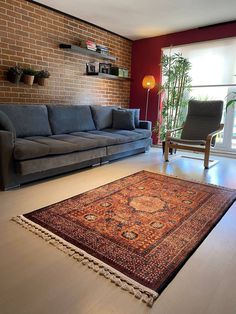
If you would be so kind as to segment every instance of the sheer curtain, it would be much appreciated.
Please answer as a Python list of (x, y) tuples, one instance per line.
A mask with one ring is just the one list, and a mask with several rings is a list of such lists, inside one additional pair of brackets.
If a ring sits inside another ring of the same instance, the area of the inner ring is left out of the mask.
[[(181, 53), (184, 57), (188, 58), (192, 65), (190, 73), (192, 80), (192, 88), (189, 97), (200, 100), (208, 100), (221, 99), (225, 101), (231, 97), (232, 91), (236, 91), (236, 37), (223, 39), (178, 46), (163, 48), (163, 53), (166, 54)], [(216, 148), (227, 151), (236, 151), (236, 111), (233, 107), (225, 113), (222, 120), (225, 124), (224, 132), (217, 139), (217, 143)]]

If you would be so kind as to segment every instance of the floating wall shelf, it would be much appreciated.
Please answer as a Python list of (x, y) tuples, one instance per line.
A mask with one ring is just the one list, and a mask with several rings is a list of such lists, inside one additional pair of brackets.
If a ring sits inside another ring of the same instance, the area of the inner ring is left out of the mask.
[(127, 77), (122, 77), (114, 75), (103, 73), (99, 73), (101, 72), (97, 73), (85, 74), (85, 75), (97, 77), (106, 79), (121, 80), (125, 80), (130, 81), (131, 79)]
[(69, 51), (79, 53), (86, 55), (91, 56), (105, 60), (107, 60), (116, 61), (116, 57), (111, 55), (104, 55), (100, 53), (84, 48), (82, 48), (76, 45), (68, 44), (61, 44), (60, 43), (59, 48)]

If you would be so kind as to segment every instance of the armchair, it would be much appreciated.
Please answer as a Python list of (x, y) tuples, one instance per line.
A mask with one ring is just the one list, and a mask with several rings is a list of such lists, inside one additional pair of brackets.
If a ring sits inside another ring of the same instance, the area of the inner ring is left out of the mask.
[[(166, 132), (165, 151), (164, 155), (166, 163), (169, 158), (169, 148), (189, 150), (191, 151), (202, 152), (204, 153), (204, 165), (205, 169), (209, 169), (209, 164), (210, 150), (215, 144), (215, 139), (216, 135), (220, 133), (224, 129), (224, 125), (220, 123), (222, 117), (223, 105), (223, 101), (202, 101), (190, 100), (188, 107), (188, 112), (185, 123), (182, 127), (173, 130), (169, 130)], [(182, 130), (180, 138), (173, 137), (172, 134), (178, 130)]]

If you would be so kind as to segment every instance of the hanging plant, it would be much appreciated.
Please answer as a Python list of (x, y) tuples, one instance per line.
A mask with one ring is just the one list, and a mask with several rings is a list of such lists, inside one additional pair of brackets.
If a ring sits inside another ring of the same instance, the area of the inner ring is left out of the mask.
[(21, 77), (23, 73), (23, 69), (19, 66), (14, 66), (16, 67), (12, 67), (8, 69), (7, 73), (7, 77), (8, 81), (12, 82), (13, 83), (18, 84), (20, 81)]
[(24, 73), (23, 79), (25, 84), (29, 85), (33, 85), (34, 79), (35, 76), (37, 72), (34, 70), (30, 68), (27, 68), (23, 70), (23, 75)]
[(50, 75), (49, 71), (45, 70), (40, 70), (42, 71), (38, 71), (36, 74), (36, 77), (38, 85), (45, 86), (46, 84), (46, 79), (50, 77)]

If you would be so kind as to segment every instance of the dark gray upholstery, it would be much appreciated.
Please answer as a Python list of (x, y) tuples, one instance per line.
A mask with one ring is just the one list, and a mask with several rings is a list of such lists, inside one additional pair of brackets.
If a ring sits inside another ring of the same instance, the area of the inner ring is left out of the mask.
[(119, 109), (119, 110), (114, 109), (113, 111), (112, 120), (113, 121), (112, 126), (115, 129), (120, 129), (131, 130), (135, 129), (134, 111), (122, 110)]
[(124, 143), (124, 144), (108, 146), (107, 149), (107, 155), (109, 156), (114, 154), (123, 153), (123, 152), (135, 150), (141, 148), (141, 147), (144, 148), (148, 147), (151, 143), (150, 137), (149, 139), (143, 139), (138, 141), (134, 141), (130, 143)]
[(204, 140), (191, 140), (181, 139), (173, 137), (171, 137), (169, 138), (171, 142), (181, 143), (187, 145), (205, 145), (206, 143), (206, 141)]
[(152, 128), (152, 124), (151, 121), (147, 121), (141, 120), (139, 122), (139, 128), (144, 129), (150, 130), (151, 132)]
[(10, 104), (12, 105), (0, 105), (0, 110), (4, 112), (9, 118), (14, 126), (16, 133), (16, 137), (22, 137), (38, 135), (43, 136), (47, 136), (52, 134), (48, 119), (48, 114), (47, 109), (45, 105), (16, 105)]
[(134, 116), (134, 118), (135, 128), (139, 128), (140, 118), (140, 109), (133, 108), (131, 109), (126, 109), (122, 108), (119, 110), (123, 110), (133, 112)]
[[(9, 105), (0, 105), (0, 128), (5, 129), (0, 131), (0, 183), (2, 189), (7, 189), (27, 182), (78, 169), (111, 160), (128, 156), (146, 151), (150, 145), (151, 141), (151, 125), (147, 122), (139, 122), (137, 113), (140, 110), (125, 110), (125, 113), (132, 117), (133, 125), (135, 116), (139, 127), (132, 130), (118, 129), (112, 128), (112, 110), (118, 106), (103, 107), (101, 106), (93, 107), (93, 114), (89, 106), (77, 106), (57, 105), (54, 107), (51, 105), (46, 106), (42, 105)], [(94, 128), (96, 123), (98, 129)], [(92, 118), (95, 117), (95, 124)], [(52, 135), (51, 128), (54, 130)]]
[(78, 164), (85, 161), (94, 159), (102, 157), (106, 155), (106, 148), (105, 147), (101, 148), (98, 148), (90, 150), (63, 155), (54, 156), (50, 156), (42, 158), (33, 159), (19, 162), (17, 166), (18, 171), (21, 175), (25, 175), (32, 174), (49, 170), (57, 168), (65, 167), (71, 165)]
[(204, 101), (190, 100), (188, 107), (188, 112), (185, 124), (184, 123), (184, 128), (181, 135), (181, 139), (190, 140), (206, 140), (207, 135), (212, 132), (218, 129), (220, 125), (222, 115), (223, 107), (223, 101), (219, 100), (220, 101)]
[(73, 105), (47, 105), (48, 110), (49, 118), (53, 134), (57, 134), (70, 133), (78, 131), (83, 131), (94, 130), (95, 126), (92, 117), (90, 106), (82, 105), (75, 106)]
[(46, 156), (49, 154), (49, 146), (44, 144), (39, 143), (28, 139), (17, 138), (15, 143), (14, 150), (14, 158), (17, 160), (23, 160), (35, 158), (39, 157)]
[(0, 130), (3, 130), (8, 131), (13, 133), (15, 137), (15, 130), (14, 126), (11, 121), (6, 114), (2, 111), (0, 111)]
[(112, 113), (113, 109), (117, 109), (119, 107), (115, 106), (91, 106), (91, 109), (94, 122), (97, 130), (101, 130), (103, 129), (112, 127)]
[(0, 130), (0, 185), (2, 189), (4, 189), (9, 186), (13, 187), (17, 185), (17, 179), (15, 173), (13, 156), (14, 142), (14, 137), (12, 132), (11, 132)]

